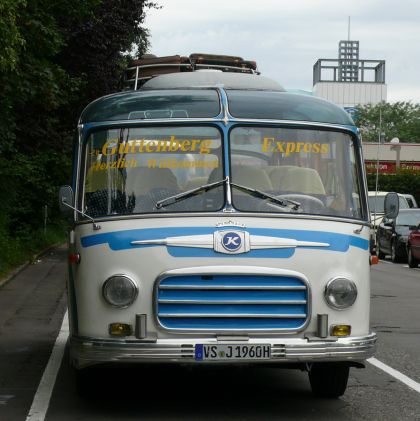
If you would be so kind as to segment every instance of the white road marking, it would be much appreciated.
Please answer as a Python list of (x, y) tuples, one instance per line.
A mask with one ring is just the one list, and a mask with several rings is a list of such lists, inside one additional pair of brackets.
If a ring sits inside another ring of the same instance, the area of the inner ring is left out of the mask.
[(64, 316), (61, 328), (53, 348), (51, 355), (40, 382), (27, 417), (25, 421), (44, 421), (49, 405), (52, 393), (56, 379), (63, 357), (69, 333), (68, 311)]
[(385, 372), (406, 385), (417, 392), (420, 393), (420, 383), (417, 382), (411, 379), (407, 376), (387, 365), (383, 363), (375, 358), (371, 358), (366, 361)]
[[(40, 382), (27, 417), (25, 421), (44, 421), (46, 416), (56, 379), (63, 357), (69, 333), (68, 311), (64, 316), (61, 328), (53, 348), (51, 355)], [(400, 372), (385, 364), (375, 358), (368, 358), (368, 362), (406, 385), (418, 393), (420, 393), (420, 384)], [(0, 403), (5, 404), (12, 396), (8, 395), (3, 395)]]

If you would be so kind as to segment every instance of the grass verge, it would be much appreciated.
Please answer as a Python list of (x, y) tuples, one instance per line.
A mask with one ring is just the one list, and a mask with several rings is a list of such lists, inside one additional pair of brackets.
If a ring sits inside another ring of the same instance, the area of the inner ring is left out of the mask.
[(0, 233), (0, 280), (4, 278), (11, 272), (18, 267), (23, 264), (34, 260), (36, 255), (43, 250), (55, 244), (60, 244), (66, 241), (67, 233), (67, 226), (59, 225), (61, 226), (50, 226), (46, 231), (40, 230), (30, 233), (24, 233), (17, 237), (13, 238), (1, 232)]

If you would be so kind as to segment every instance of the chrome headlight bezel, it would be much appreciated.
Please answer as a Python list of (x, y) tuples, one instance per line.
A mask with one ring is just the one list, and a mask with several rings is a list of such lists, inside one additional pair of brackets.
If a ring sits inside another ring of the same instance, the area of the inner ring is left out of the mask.
[[(357, 298), (358, 292), (355, 282), (344, 277), (335, 277), (328, 281), (325, 287), (324, 292), (324, 297), (328, 305), (332, 308), (336, 310), (345, 310), (352, 306), (355, 302)], [(337, 297), (344, 292), (345, 293), (346, 291), (343, 291), (343, 282), (347, 287), (347, 294), (350, 293), (349, 297), (344, 297), (348, 301), (343, 302), (343, 297), (339, 297), (342, 302), (338, 302)], [(341, 291), (339, 290), (341, 285)]]
[[(138, 296), (139, 290), (137, 283), (133, 279), (126, 275), (120, 274), (116, 274), (106, 279), (102, 287), (102, 295), (106, 303), (116, 308), (127, 308), (132, 305)], [(110, 299), (109, 289), (116, 286), (111, 283), (120, 282), (122, 279), (125, 283), (124, 288), (131, 288), (129, 295), (123, 302), (119, 303), (111, 298)]]

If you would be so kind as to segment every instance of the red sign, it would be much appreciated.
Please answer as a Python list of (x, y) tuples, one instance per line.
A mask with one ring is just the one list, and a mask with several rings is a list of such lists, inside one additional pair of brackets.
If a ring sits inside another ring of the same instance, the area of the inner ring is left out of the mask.
[(389, 174), (396, 173), (396, 163), (394, 162), (380, 161), (379, 162), (375, 161), (365, 161), (367, 173), (375, 173), (377, 172), (379, 166), (379, 173), (384, 174)]
[[(378, 167), (379, 165), (379, 173), (384, 174), (395, 174), (397, 169), (395, 161), (378, 161), (380, 162), (369, 160), (365, 160), (366, 169), (368, 173), (376, 173)], [(404, 161), (400, 163), (400, 170), (404, 170), (410, 172), (416, 172), (414, 173), (420, 172), (420, 162), (415, 161), (411, 162)]]

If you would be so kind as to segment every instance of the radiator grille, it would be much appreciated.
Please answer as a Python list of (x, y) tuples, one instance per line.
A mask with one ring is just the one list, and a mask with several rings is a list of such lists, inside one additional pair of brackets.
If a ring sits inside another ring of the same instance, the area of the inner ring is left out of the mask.
[(191, 329), (206, 330), (266, 330), (277, 329), (294, 331), (302, 327), (306, 322), (308, 315), (308, 291), (305, 282), (297, 277), (277, 276), (231, 275), (188, 275), (163, 278), (157, 288), (157, 317), (163, 328), (185, 330)]

